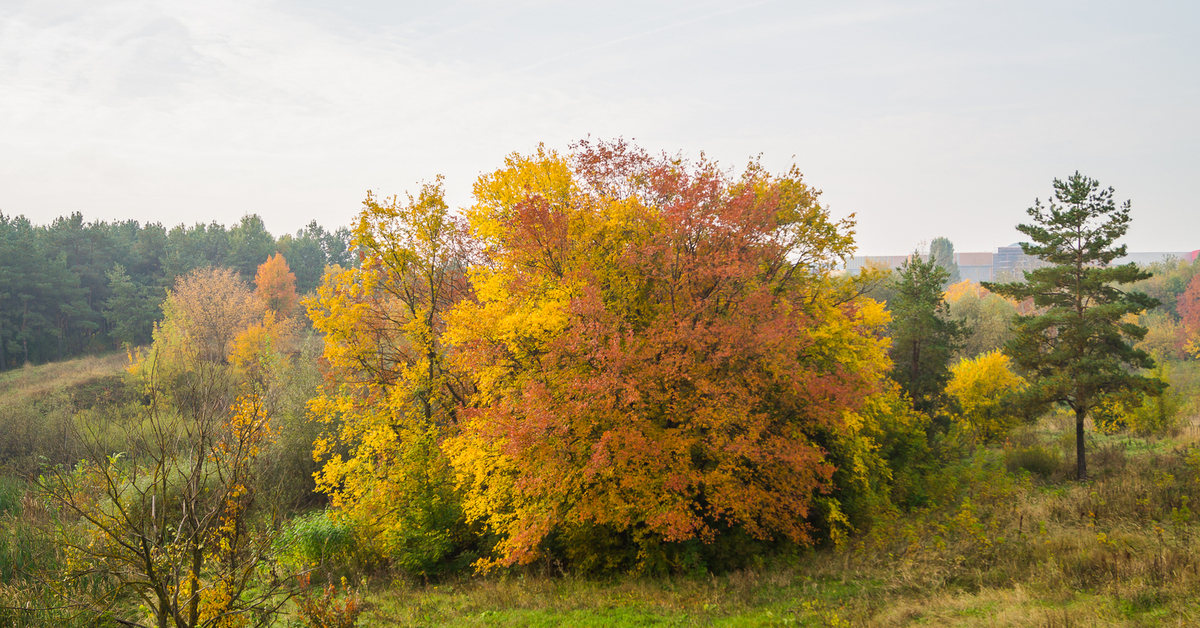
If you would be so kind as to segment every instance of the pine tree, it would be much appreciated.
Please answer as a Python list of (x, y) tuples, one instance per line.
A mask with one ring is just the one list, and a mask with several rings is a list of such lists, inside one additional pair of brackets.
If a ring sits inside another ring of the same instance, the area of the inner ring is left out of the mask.
[(915, 410), (934, 414), (942, 405), (943, 393), (950, 376), (949, 367), (950, 359), (961, 346), (967, 335), (964, 324), (949, 317), (948, 307), (943, 298), (942, 287), (948, 276), (948, 272), (931, 257), (928, 261), (923, 261), (916, 252), (901, 266), (895, 286), (897, 295), (889, 304), (893, 316), (892, 333), (893, 343), (890, 353), (893, 363), (892, 376), (911, 397)]
[(1025, 273), (1025, 282), (983, 285), (990, 290), (1018, 300), (1032, 299), (1039, 313), (1015, 317), (1016, 336), (1004, 349), (1032, 383), (1025, 394), (1030, 401), (1067, 404), (1076, 416), (1077, 476), (1081, 481), (1087, 478), (1084, 424), (1089, 412), (1103, 402), (1106, 396), (1125, 391), (1137, 391), (1157, 397), (1167, 387), (1163, 382), (1136, 374), (1136, 370), (1153, 368), (1154, 362), (1146, 352), (1132, 348), (1132, 343), (1144, 337), (1148, 329), (1122, 319), (1156, 306), (1158, 301), (1142, 293), (1122, 291), (1119, 286), (1151, 277), (1132, 263), (1112, 267), (1110, 262), (1127, 254), (1125, 245), (1114, 246), (1115, 241), (1126, 233), (1130, 221), (1128, 200), (1118, 209), (1113, 200), (1113, 188), (1100, 189), (1099, 183), (1076, 172), (1065, 181), (1054, 179), (1054, 196), (1044, 208), (1039, 199), (1028, 211), (1035, 224), (1021, 224), (1016, 228), (1035, 242), (1021, 244), (1024, 252), (1051, 264)]

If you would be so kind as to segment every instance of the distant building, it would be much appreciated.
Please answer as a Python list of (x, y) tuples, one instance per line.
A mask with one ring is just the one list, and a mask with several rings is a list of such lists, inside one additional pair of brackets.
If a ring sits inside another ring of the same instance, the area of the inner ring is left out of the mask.
[[(1031, 270), (1046, 265), (1042, 260), (1025, 254), (1018, 242), (1008, 246), (999, 247), (995, 253), (987, 252), (971, 252), (955, 253), (955, 259), (961, 277), (975, 282), (1001, 280), (1020, 277), (1021, 272)], [(848, 261), (845, 268), (848, 273), (859, 274), (865, 266), (870, 265), (893, 269), (897, 269), (911, 256), (907, 255), (883, 256), (857, 256)], [(1113, 261), (1118, 264), (1132, 262), (1143, 265), (1159, 262), (1173, 257), (1192, 262), (1200, 255), (1200, 250), (1188, 252), (1130, 252), (1126, 257)]]

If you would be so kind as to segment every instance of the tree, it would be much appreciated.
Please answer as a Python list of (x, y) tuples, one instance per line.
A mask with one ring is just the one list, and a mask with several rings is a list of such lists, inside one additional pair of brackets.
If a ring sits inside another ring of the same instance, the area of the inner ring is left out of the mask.
[(1026, 387), (1024, 380), (1011, 371), (1009, 358), (998, 351), (993, 351), (971, 359), (965, 359), (957, 363), (951, 370), (952, 377), (945, 390), (957, 403), (957, 418), (979, 440), (987, 442), (1002, 438), (1022, 420), (1019, 409), (1012, 401), (1012, 394)]
[(945, 300), (949, 308), (949, 315), (960, 322), (970, 331), (956, 357), (973, 358), (985, 353), (1001, 349), (1012, 336), (1012, 319), (1017, 313), (1017, 305), (969, 280), (964, 280), (950, 286), (946, 291)]
[[(154, 325), (160, 315), (161, 289), (151, 289), (141, 285), (132, 280), (121, 265), (117, 264), (108, 273), (110, 297), (105, 301), (103, 315), (110, 325), (110, 336), (116, 341), (133, 346), (143, 345), (151, 342)], [(155, 293), (159, 294), (157, 299)]]
[(1190, 334), (1194, 336), (1200, 335), (1200, 274), (1196, 274), (1189, 282), (1186, 289), (1177, 302), (1177, 309), (1182, 323)]
[(283, 318), (291, 317), (299, 298), (296, 291), (296, 276), (291, 272), (283, 255), (273, 254), (258, 267), (255, 279), (255, 294), (264, 307), (276, 313)]
[(1101, 189), (1098, 182), (1076, 172), (1065, 180), (1054, 179), (1054, 194), (1045, 208), (1038, 199), (1028, 211), (1034, 222), (1016, 227), (1034, 241), (1020, 245), (1026, 254), (1038, 257), (1050, 265), (1024, 272), (1025, 282), (999, 284), (983, 283), (987, 289), (1017, 300), (1032, 299), (1039, 312), (1015, 318), (1016, 336), (1003, 349), (1031, 382), (1026, 394), (1033, 401), (1066, 404), (1076, 413), (1077, 478), (1086, 480), (1085, 419), (1110, 396), (1132, 391), (1157, 396), (1166, 388), (1163, 382), (1137, 374), (1136, 370), (1153, 368), (1151, 356), (1131, 345), (1145, 336), (1147, 329), (1124, 319), (1157, 305), (1157, 301), (1142, 293), (1121, 291), (1120, 286), (1151, 277), (1132, 263), (1110, 267), (1112, 261), (1127, 254), (1125, 245), (1115, 246), (1115, 241), (1126, 233), (1130, 220), (1130, 202), (1116, 207), (1112, 188)]
[(472, 252), (462, 224), (449, 212), (440, 180), (422, 186), (417, 197), (381, 199), (369, 193), (354, 229), (354, 244), (363, 254), (361, 268), (329, 268), (316, 296), (307, 302), (314, 327), (325, 335), (325, 358), (338, 384), (327, 385), (309, 405), (311, 414), (326, 424), (327, 431), (314, 445), (314, 457), (324, 463), (316, 478), (318, 489), (330, 495), (333, 510), (348, 520), (375, 551), (396, 567), (414, 574), (428, 574), (463, 541), (465, 531), (449, 462), (439, 445), (456, 431), (459, 408), (466, 403), (472, 387), (470, 375), (453, 365), (443, 337), (446, 311), (471, 294), (466, 272)]
[[(662, 548), (688, 541), (712, 542), (727, 532), (800, 543), (811, 542), (811, 523), (836, 470), (825, 453), (859, 429), (857, 410), (878, 384), (886, 361), (878, 331), (884, 315), (877, 302), (855, 299), (852, 287), (832, 275), (851, 248), (850, 223), (833, 221), (795, 169), (775, 177), (753, 163), (737, 178), (707, 161), (694, 164), (666, 157), (656, 159), (620, 142), (580, 145), (571, 159), (540, 148), (535, 155), (510, 155), (504, 168), (480, 178), (468, 219), (483, 243), (486, 262), (471, 273), (478, 299), (461, 302), (449, 317), (447, 336), (479, 383), (479, 393), (460, 421), (462, 433), (445, 444), (464, 486), (466, 514), (500, 536), (495, 558), (481, 565), (527, 563), (542, 555), (552, 537), (588, 538), (588, 531), (605, 530), (639, 548), (641, 566), (649, 568)], [(831, 499), (828, 517), (844, 519)]]
[[(100, 615), (109, 614), (121, 625), (189, 628), (274, 625), (277, 614), (289, 598), (295, 580), (268, 569), (274, 536), (269, 518), (252, 517), (256, 491), (255, 463), (259, 452), (272, 437), (268, 413), (255, 395), (244, 396), (231, 405), (215, 403), (194, 406), (185, 417), (175, 413), (156, 394), (140, 419), (108, 428), (84, 427), (84, 456), (76, 465), (47, 467), (32, 480), (46, 500), (82, 524), (76, 529), (54, 520), (46, 524), (64, 559), (62, 573), (46, 574), (41, 584), (71, 608)], [(115, 453), (105, 447), (100, 434), (113, 429), (122, 431), (124, 452)], [(219, 377), (216, 364), (194, 363), (196, 369)], [(123, 601), (131, 594), (144, 611), (132, 611)], [(203, 386), (205, 375), (193, 380)]]
[(247, 282), (252, 279), (257, 269), (275, 250), (275, 239), (266, 229), (262, 219), (256, 214), (243, 216), (238, 225), (229, 229), (229, 254), (224, 263), (234, 268)]
[(961, 279), (959, 269), (954, 257), (954, 245), (950, 240), (944, 237), (937, 237), (930, 244), (930, 259), (947, 271), (947, 278), (943, 287), (952, 284), (958, 283)]
[(932, 257), (924, 262), (918, 252), (903, 263), (895, 280), (897, 296), (888, 304), (893, 316), (891, 357), (893, 362), (892, 376), (910, 397), (915, 409), (933, 415), (943, 404), (943, 393), (949, 377), (949, 362), (968, 333), (962, 323), (950, 318), (948, 307), (944, 301), (942, 289), (948, 274)]
[[(235, 338), (261, 316), (261, 308), (246, 285), (231, 268), (195, 270), (179, 279), (163, 305), (164, 321), (155, 335), (156, 345), (165, 349), (173, 346), (166, 338), (175, 337), (180, 346), (199, 353), (206, 360), (223, 364), (227, 362)], [(165, 338), (163, 343), (157, 342), (160, 337)]]
[(345, 226), (329, 233), (314, 220), (303, 229), (297, 231), (295, 236), (286, 235), (281, 238), (278, 244), (279, 250), (287, 256), (291, 269), (295, 273), (297, 290), (301, 294), (308, 294), (320, 285), (325, 269), (330, 266), (339, 266), (347, 268), (358, 263), (350, 254), (350, 242), (353, 236)]

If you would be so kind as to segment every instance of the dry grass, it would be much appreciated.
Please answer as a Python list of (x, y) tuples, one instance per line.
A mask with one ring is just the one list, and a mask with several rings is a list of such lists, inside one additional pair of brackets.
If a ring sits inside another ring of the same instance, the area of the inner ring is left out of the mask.
[(55, 391), (75, 387), (119, 374), (128, 366), (129, 358), (127, 354), (119, 352), (98, 356), (87, 356), (67, 361), (50, 363), (38, 366), (27, 365), (21, 368), (0, 373), (0, 399), (18, 401), (31, 397), (40, 397)]
[(1033, 628), (1183, 626), (1200, 624), (1200, 511), (1200, 446), (1195, 415), (1171, 438), (1095, 437), (1089, 445), (1093, 478), (1084, 484), (1071, 481), (1073, 423), (1060, 425), (1052, 417), (1027, 433), (1015, 435), (1009, 446), (1060, 448), (1057, 466), (1044, 476), (1006, 470), (1004, 449), (981, 450), (969, 463), (948, 469), (935, 481), (943, 489), (934, 508), (898, 515), (861, 537), (852, 547), (815, 551), (799, 564), (705, 578), (587, 580), (536, 576), (464, 579), (439, 585), (375, 587), (366, 626), (785, 626), (1012, 626)]

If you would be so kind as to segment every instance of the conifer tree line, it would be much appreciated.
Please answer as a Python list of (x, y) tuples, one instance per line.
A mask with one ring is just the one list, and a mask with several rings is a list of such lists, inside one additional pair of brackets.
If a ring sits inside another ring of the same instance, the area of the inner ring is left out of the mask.
[(13, 217), (0, 212), (0, 371), (29, 363), (35, 364), (119, 348), (122, 344), (139, 345), (150, 343), (154, 322), (161, 318), (160, 305), (177, 278), (199, 267), (229, 267), (249, 282), (259, 266), (273, 253), (285, 254), (301, 294), (316, 288), (327, 265), (351, 265), (349, 229), (326, 230), (314, 220), (301, 230), (278, 238), (269, 233), (258, 215), (247, 215), (231, 228), (216, 222), (167, 227), (160, 223), (142, 224), (135, 220), (87, 222), (79, 211), (56, 219), (48, 225), (37, 225), (22, 215)]

